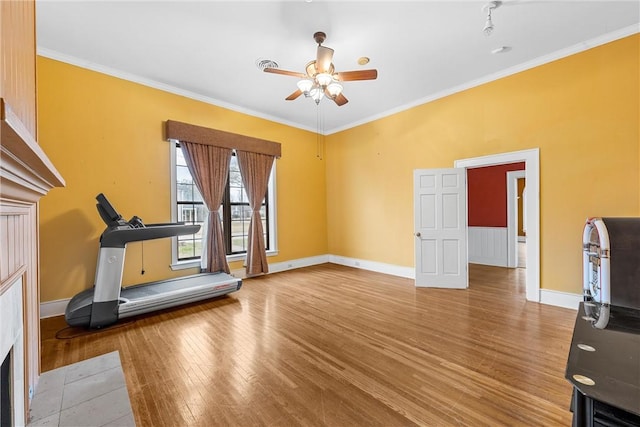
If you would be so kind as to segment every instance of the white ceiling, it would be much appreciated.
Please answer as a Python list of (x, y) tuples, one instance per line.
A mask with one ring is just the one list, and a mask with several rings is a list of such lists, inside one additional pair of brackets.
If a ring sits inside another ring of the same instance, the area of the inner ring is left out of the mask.
[[(399, 111), (457, 91), (553, 60), (640, 31), (640, 1), (571, 1), (507, 0), (493, 12), (494, 32), (488, 38), (482, 31), (486, 17), (482, 1), (245, 1), (72, 1), (38, 0), (36, 12), (38, 53), (43, 55), (192, 97), (233, 109), (313, 131), (318, 130), (318, 117), (322, 117), (321, 132), (331, 133)], [(378, 68), (378, 80), (345, 82), (344, 94), (350, 101), (340, 108), (328, 99), (320, 103), (320, 114), (312, 100), (301, 97), (294, 101), (284, 101), (296, 88), (297, 78), (260, 72), (256, 65), (258, 58), (275, 60), (282, 69), (303, 72), (306, 63), (315, 58), (316, 45), (312, 36), (318, 30), (328, 34), (324, 45), (335, 49), (334, 62), (337, 71)], [(510, 46), (512, 51), (500, 54), (489, 53), (499, 46)], [(363, 67), (356, 63), (360, 56), (371, 57), (371, 62)]]

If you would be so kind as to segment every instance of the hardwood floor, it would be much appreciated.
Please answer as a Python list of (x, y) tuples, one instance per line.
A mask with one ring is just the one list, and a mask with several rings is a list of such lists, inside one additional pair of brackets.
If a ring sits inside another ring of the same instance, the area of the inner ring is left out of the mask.
[[(570, 402), (571, 386), (563, 377), (576, 311), (524, 301), (525, 270), (470, 265), (471, 287), (467, 290), (415, 289), (412, 280), (328, 264), (243, 280), (243, 288), (230, 296), (138, 318), (113, 329), (66, 339), (55, 339), (56, 332), (66, 327), (62, 317), (42, 320), (42, 367), (44, 371), (116, 350), (120, 353), (137, 426), (229, 425), (234, 426), (282, 426), (287, 425), (340, 426), (370, 425), (389, 426), (425, 425), (430, 426), (567, 426), (571, 424)], [(70, 335), (80, 330), (62, 330), (59, 335)]]

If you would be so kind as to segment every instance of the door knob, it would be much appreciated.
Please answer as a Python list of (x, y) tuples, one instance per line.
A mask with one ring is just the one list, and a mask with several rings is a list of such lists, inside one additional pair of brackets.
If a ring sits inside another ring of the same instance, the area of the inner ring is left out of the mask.
[(417, 237), (421, 237), (421, 233), (420, 232), (416, 232), (415, 235)]

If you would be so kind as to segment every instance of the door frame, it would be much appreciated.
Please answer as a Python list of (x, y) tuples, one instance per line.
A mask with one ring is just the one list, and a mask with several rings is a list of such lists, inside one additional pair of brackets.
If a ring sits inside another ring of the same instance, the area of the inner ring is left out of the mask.
[(497, 165), (509, 163), (525, 162), (525, 177), (527, 184), (527, 204), (526, 208), (527, 220), (526, 291), (526, 300), (540, 302), (540, 171), (539, 148), (524, 150), (457, 160), (454, 161), (454, 167), (467, 169), (472, 168)]
[(507, 181), (507, 252), (508, 256), (507, 267), (514, 268), (518, 267), (518, 189), (517, 180), (524, 177), (526, 183), (526, 174), (525, 170), (519, 170), (517, 171), (511, 171), (506, 173)]

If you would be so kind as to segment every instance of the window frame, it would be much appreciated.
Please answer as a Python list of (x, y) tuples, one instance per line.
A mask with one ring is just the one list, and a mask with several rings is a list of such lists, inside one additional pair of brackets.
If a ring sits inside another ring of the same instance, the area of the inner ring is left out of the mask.
[[(265, 230), (269, 240), (268, 245), (270, 249), (266, 252), (267, 256), (274, 256), (278, 254), (277, 242), (276, 215), (276, 187), (275, 183), (276, 169), (276, 163), (275, 160), (269, 178), (267, 196), (267, 224), (268, 230)], [(176, 148), (180, 142), (174, 140), (170, 140), (170, 179), (171, 201), (171, 222), (177, 222), (178, 215), (177, 186)], [(201, 257), (184, 260), (178, 260), (178, 236), (171, 237), (171, 270), (178, 270), (197, 267), (201, 266)], [(226, 255), (227, 262), (232, 262), (246, 259), (246, 252), (236, 254)]]

